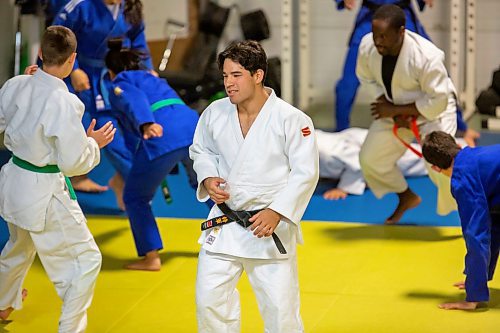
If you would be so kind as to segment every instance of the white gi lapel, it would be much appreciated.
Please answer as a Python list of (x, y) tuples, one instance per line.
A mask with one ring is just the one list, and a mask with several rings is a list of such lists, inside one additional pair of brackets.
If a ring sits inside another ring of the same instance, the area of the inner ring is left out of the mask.
[(392, 102), (397, 105), (407, 104), (407, 101), (404, 100), (404, 94), (401, 89), (402, 88), (402, 83), (406, 81), (406, 84), (403, 85), (408, 85), (409, 75), (409, 63), (411, 62), (407, 60), (412, 58), (409, 52), (411, 47), (412, 47), (413, 41), (410, 35), (406, 31), (403, 42), (394, 70), (391, 83), (392, 97)]
[(232, 119), (233, 129), (237, 134), (236, 135), (239, 144), (241, 142), (243, 143), (238, 145), (240, 148), (227, 179), (230, 184), (233, 179), (237, 179), (239, 171), (243, 163), (247, 158), (256, 156), (249, 156), (252, 149), (256, 149), (254, 142), (257, 136), (260, 135), (259, 131), (267, 122), (271, 114), (273, 107), (277, 100), (275, 93), (271, 89), (271, 93), (248, 132), (245, 138), (243, 138), (237, 112), (236, 111)]

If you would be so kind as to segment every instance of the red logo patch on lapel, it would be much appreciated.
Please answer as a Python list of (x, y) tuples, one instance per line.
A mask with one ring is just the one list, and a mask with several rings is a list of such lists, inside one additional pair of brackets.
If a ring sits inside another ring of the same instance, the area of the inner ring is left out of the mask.
[(306, 128), (302, 128), (301, 131), (303, 136), (306, 137), (310, 135), (311, 133), (311, 131), (309, 127), (304, 127)]

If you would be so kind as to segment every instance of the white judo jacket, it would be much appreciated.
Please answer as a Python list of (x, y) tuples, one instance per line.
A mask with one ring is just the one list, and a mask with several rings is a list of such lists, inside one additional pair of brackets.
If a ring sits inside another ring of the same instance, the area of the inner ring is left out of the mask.
[[(0, 133), (5, 131), (4, 140), (5, 146), (17, 157), (39, 167), (50, 165), (57, 165), (62, 173), (38, 173), (22, 169), (10, 161), (2, 167), (0, 174), (0, 215), (8, 222), (30, 231), (40, 231), (44, 229), (46, 213), (49, 201), (55, 196), (64, 204), (70, 201), (63, 174), (70, 177), (87, 173), (100, 162), (100, 150), (95, 140), (87, 136), (81, 122), (85, 106), (74, 94), (70, 93), (63, 81), (38, 69), (34, 75), (21, 75), (8, 80), (0, 91)], [(68, 209), (80, 223), (86, 220), (82, 212), (67, 205)]]
[[(266, 88), (270, 95), (248, 132), (246, 138), (242, 135), (236, 106), (227, 98), (213, 102), (201, 115), (190, 151), (199, 184), (197, 192), (197, 199), (204, 202), (210, 198), (202, 182), (209, 177), (221, 177), (227, 181), (225, 190), (229, 192), (230, 198), (226, 203), (232, 210), (254, 210), (268, 207), (284, 216), (275, 231), (287, 251), (286, 256), (279, 253), (271, 237), (257, 238), (250, 229), (245, 229), (236, 223), (232, 223), (204, 231), (199, 240), (205, 250), (239, 257), (267, 259), (276, 258), (286, 258), (295, 253), (297, 242), (302, 243), (302, 235), (299, 223), (314, 191), (319, 177), (318, 165), (319, 159), (313, 124), (310, 118), (304, 113), (278, 98), (271, 89)], [(210, 210), (209, 219), (223, 214), (216, 205)]]
[(402, 105), (414, 103), (421, 116), (418, 117), (417, 122), (422, 133), (438, 129), (442, 130), (452, 135), (456, 133), (456, 113), (455, 88), (444, 65), (445, 53), (431, 42), (415, 33), (405, 30), (404, 39), (392, 78), (392, 100), (387, 94), (382, 77), (382, 56), (378, 53), (373, 40), (373, 32), (363, 37), (360, 45), (356, 69), (356, 74), (363, 85), (367, 86), (374, 98), (385, 95), (386, 99), (397, 105)]

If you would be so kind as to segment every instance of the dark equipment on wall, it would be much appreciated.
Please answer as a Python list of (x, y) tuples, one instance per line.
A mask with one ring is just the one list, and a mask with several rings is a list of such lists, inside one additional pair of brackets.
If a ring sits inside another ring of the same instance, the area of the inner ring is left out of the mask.
[(199, 30), (192, 48), (186, 57), (181, 71), (164, 70), (159, 72), (160, 77), (165, 78), (187, 104), (192, 104), (201, 99), (208, 99), (219, 91), (224, 90), (222, 78), (215, 62), (217, 53), (217, 48), (221, 35), (229, 17), (230, 9), (219, 6), (213, 2), (209, 2), (204, 11), (200, 14), (199, 23)]
[[(225, 96), (225, 91), (222, 76), (216, 62), (218, 47), (220, 39), (228, 20), (232, 7), (238, 9), (238, 6), (223, 7), (213, 2), (207, 2), (199, 16), (199, 28), (195, 40), (184, 61), (180, 71), (167, 70), (166, 66), (175, 40), (175, 34), (170, 35), (159, 69), (160, 77), (165, 78), (173, 89), (177, 91), (181, 98), (189, 105), (199, 111), (203, 110), (207, 103)], [(246, 39), (261, 41), (270, 37), (270, 31), (267, 18), (262, 10), (257, 10), (240, 16), (240, 21), (243, 34)], [(268, 69), (265, 82), (266, 86), (273, 88), (277, 95), (281, 97), (281, 63), (279, 58), (268, 58)], [(178, 28), (183, 28), (177, 24)]]
[(493, 73), (491, 86), (481, 92), (476, 100), (476, 106), (480, 114), (492, 116), (497, 116), (496, 112), (496, 108), (500, 106), (500, 68)]
[(267, 18), (262, 10), (259, 10), (245, 14), (240, 16), (240, 22), (244, 37), (246, 40), (250, 40), (261, 41), (270, 38), (270, 31)]

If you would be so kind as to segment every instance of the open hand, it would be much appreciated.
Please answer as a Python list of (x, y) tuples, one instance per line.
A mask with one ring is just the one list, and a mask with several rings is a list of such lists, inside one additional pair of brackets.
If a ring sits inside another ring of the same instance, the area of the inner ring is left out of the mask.
[(103, 126), (99, 130), (94, 130), (97, 121), (93, 118), (87, 130), (87, 136), (93, 138), (98, 144), (99, 148), (103, 148), (107, 145), (113, 140), (116, 129), (111, 121), (109, 121)]

